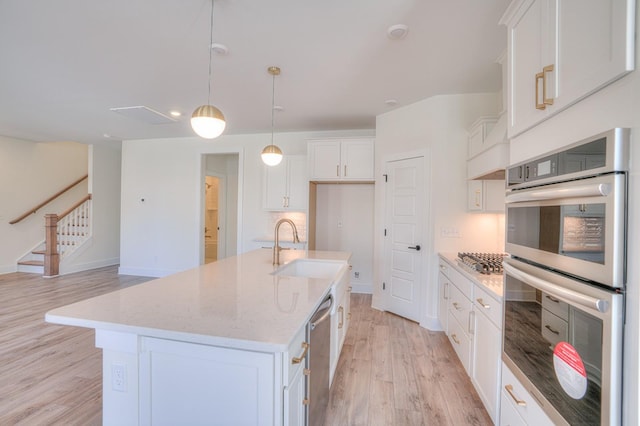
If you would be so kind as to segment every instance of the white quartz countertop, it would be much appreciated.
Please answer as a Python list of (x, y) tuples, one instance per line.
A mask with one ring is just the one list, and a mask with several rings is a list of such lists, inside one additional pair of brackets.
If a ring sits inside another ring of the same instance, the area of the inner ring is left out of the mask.
[[(296, 334), (307, 322), (332, 286), (334, 279), (323, 279), (272, 275), (277, 266), (272, 265), (272, 250), (259, 249), (244, 254), (224, 259), (192, 269), (55, 309), (47, 313), (45, 317), (47, 322), (204, 344), (268, 352), (284, 352)], [(350, 253), (344, 252), (293, 250), (281, 252), (280, 258), (282, 265), (298, 258), (342, 261), (347, 269)]]
[(482, 274), (478, 272), (472, 271), (468, 268), (462, 265), (456, 253), (439, 253), (439, 256), (461, 273), (476, 284), (482, 286), (491, 293), (493, 294), (498, 301), (502, 301), (503, 293), (503, 274)]

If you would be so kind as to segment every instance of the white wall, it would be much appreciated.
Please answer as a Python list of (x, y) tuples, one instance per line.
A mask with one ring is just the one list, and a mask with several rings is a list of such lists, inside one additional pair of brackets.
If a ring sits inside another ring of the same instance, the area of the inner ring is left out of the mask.
[(37, 143), (29, 141), (8, 138), (0, 136), (0, 201), (0, 274), (17, 271), (17, 260), (44, 240), (44, 215), (50, 213), (61, 213), (87, 194), (88, 184), (86, 180), (56, 200), (17, 224), (9, 225), (10, 221), (86, 174), (88, 169), (87, 159), (88, 145), (67, 142), (61, 143)]
[(90, 241), (61, 262), (60, 269), (60, 274), (66, 274), (74, 272), (87, 270), (119, 263), (120, 237), (120, 196), (121, 148), (119, 142), (117, 146), (93, 145), (89, 146), (89, 185), (88, 190), (92, 195), (92, 237)]
[(347, 251), (352, 253), (351, 264), (351, 283), (354, 292), (363, 293), (372, 293), (373, 274), (374, 210), (374, 184), (317, 184), (316, 189), (317, 202), (316, 217), (316, 250), (325, 250)]
[[(210, 141), (195, 137), (167, 139), (124, 141), (122, 150), (121, 247), (120, 271), (124, 273), (151, 276), (163, 276), (199, 265), (203, 227), (201, 223), (203, 184), (203, 155), (213, 153), (238, 153), (240, 173), (238, 184), (241, 214), (238, 219), (239, 233), (238, 253), (261, 247), (261, 243), (255, 240), (273, 233), (267, 226), (271, 219), (269, 213), (262, 209), (262, 192), (263, 166), (260, 157), (261, 149), (270, 143), (270, 134), (253, 134), (249, 135), (224, 135), (217, 139)], [(276, 134), (275, 143), (288, 155), (301, 154), (306, 156), (306, 140), (312, 138), (359, 136), (372, 136), (374, 131), (352, 131), (283, 133)]]
[[(405, 153), (426, 152), (429, 160), (426, 172), (431, 185), (428, 189), (427, 206), (430, 212), (425, 228), (428, 237), (432, 235), (432, 241), (424, 243), (423, 290), (420, 322), (423, 326), (434, 329), (440, 328), (437, 318), (437, 253), (467, 250), (490, 251), (503, 251), (504, 241), (497, 238), (504, 226), (504, 215), (472, 214), (467, 212), (466, 160), (467, 152), (467, 129), (478, 117), (493, 114), (500, 110), (501, 93), (483, 94), (450, 95), (433, 97), (379, 116), (376, 125), (376, 166), (374, 242), (374, 289), (373, 306), (384, 309), (382, 294), (383, 237), (381, 231), (384, 227), (384, 186), (380, 180), (386, 160), (402, 157)], [(442, 238), (440, 231), (441, 227), (458, 228), (461, 238)]]
[[(627, 127), (632, 129), (631, 157), (631, 168), (629, 180), (629, 204), (627, 268), (627, 289), (626, 320), (623, 374), (624, 378), (623, 407), (624, 425), (636, 425), (640, 423), (638, 408), (640, 404), (640, 370), (639, 366), (640, 340), (640, 263), (636, 260), (640, 258), (640, 213), (640, 71), (637, 70), (614, 83), (521, 135), (511, 140), (510, 163), (516, 163), (615, 127)], [(640, 42), (636, 41), (636, 68), (640, 62)], [(636, 22), (640, 24), (640, 8), (638, 8)]]

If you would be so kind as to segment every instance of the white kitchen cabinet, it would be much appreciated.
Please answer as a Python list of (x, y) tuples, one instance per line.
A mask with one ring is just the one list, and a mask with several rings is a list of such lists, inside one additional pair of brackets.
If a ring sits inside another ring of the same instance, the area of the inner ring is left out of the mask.
[(504, 213), (505, 207), (505, 180), (470, 180), (468, 183), (468, 210), (474, 212), (487, 212)]
[(283, 397), (285, 426), (297, 426), (306, 424), (308, 401), (308, 378), (309, 374), (308, 365), (308, 361), (306, 357), (306, 328), (302, 328), (289, 346), (285, 362), (285, 366), (288, 376), (288, 383), (285, 387)]
[(448, 314), (447, 316), (448, 308), (449, 293), (450, 281), (442, 271), (438, 273), (439, 293), (439, 305), (438, 318), (440, 322), (442, 328), (445, 333), (449, 332), (448, 331)]
[(504, 363), (502, 363), (502, 378), (500, 418), (501, 417), (500, 425), (504, 426), (527, 425), (544, 426), (552, 426), (554, 424), (539, 405), (535, 399), (526, 390), (526, 389)]
[(500, 21), (508, 30), (508, 129), (509, 137), (515, 136), (619, 78), (634, 69), (634, 0), (514, 0)]
[(469, 129), (468, 142), (468, 157), (469, 159), (489, 148), (490, 147), (484, 143), (488, 141), (487, 137), (497, 122), (499, 118), (491, 116), (492, 117), (482, 117), (476, 120)]
[(370, 182), (374, 180), (374, 140), (367, 138), (361, 139), (346, 139), (312, 140), (308, 141), (309, 180), (316, 181), (363, 181)]
[(471, 378), (480, 398), (483, 402), (488, 413), (494, 423), (498, 423), (499, 411), (499, 398), (502, 332), (501, 334), (502, 314), (502, 304), (478, 285), (474, 290), (474, 318), (475, 322), (473, 342), (473, 365)]
[(308, 209), (308, 183), (306, 170), (307, 164), (306, 156), (284, 156), (282, 162), (275, 166), (264, 166), (264, 175), (263, 206), (265, 210), (276, 211), (302, 211)]

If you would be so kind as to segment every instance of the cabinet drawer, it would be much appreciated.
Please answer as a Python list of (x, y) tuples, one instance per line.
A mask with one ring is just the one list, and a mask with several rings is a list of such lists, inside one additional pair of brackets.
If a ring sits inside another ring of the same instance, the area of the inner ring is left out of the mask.
[(460, 324), (463, 328), (465, 334), (470, 336), (472, 327), (470, 323), (471, 319), (470, 314), (473, 305), (470, 300), (465, 297), (456, 286), (450, 286), (449, 291), (449, 311)]
[(495, 325), (500, 329), (502, 329), (502, 303), (493, 298), (482, 286), (476, 285), (474, 291), (474, 300), (473, 302), (477, 310), (484, 313), (490, 320)]
[(472, 348), (470, 339), (464, 331), (464, 329), (453, 315), (451, 311), (449, 311), (448, 326), (449, 332), (448, 337), (457, 355), (468, 374), (471, 375), (471, 350)]
[(552, 426), (553, 422), (549, 418), (533, 397), (527, 392), (525, 388), (503, 362), (502, 369), (502, 398), (503, 403), (511, 404), (511, 408), (516, 411), (526, 424), (540, 426)]
[[(306, 356), (308, 352), (304, 346), (307, 345), (306, 338), (306, 327), (303, 327), (296, 335), (289, 346), (287, 355), (284, 360), (285, 363), (284, 370), (288, 371), (288, 375), (285, 379), (285, 383), (289, 383), (294, 376), (297, 369), (302, 368), (306, 368), (307, 364), (307, 360)], [(300, 362), (294, 362), (294, 358), (300, 359)]]
[(542, 309), (541, 330), (542, 336), (554, 346), (561, 341), (568, 341), (568, 322), (552, 313), (546, 309)]
[(557, 316), (568, 322), (568, 315), (569, 309), (567, 303), (557, 299), (550, 295), (543, 292), (542, 295), (542, 304), (543, 308), (551, 312)]

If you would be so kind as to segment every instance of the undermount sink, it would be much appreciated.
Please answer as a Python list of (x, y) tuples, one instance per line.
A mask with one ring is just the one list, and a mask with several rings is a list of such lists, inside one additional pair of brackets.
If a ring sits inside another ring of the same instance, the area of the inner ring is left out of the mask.
[(340, 270), (345, 264), (344, 262), (309, 259), (296, 259), (282, 266), (272, 273), (273, 275), (282, 276), (307, 277), (310, 278), (331, 279), (337, 276)]

